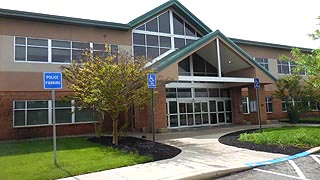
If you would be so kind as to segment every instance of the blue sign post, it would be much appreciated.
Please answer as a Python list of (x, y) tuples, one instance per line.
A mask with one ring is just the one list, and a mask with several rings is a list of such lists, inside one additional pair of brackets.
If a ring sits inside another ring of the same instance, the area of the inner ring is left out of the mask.
[(152, 128), (153, 144), (153, 149), (155, 152), (155, 135), (154, 118), (154, 90), (156, 87), (156, 74), (149, 74), (147, 75), (148, 83), (148, 88), (151, 89), (152, 103)]
[(258, 118), (259, 124), (259, 130), (260, 134), (262, 132), (261, 119), (260, 104), (260, 100), (259, 93), (260, 83), (259, 78), (254, 78), (254, 87), (256, 90), (257, 107)]
[(60, 72), (44, 72), (43, 75), (43, 85), (44, 89), (51, 89), (52, 91), (52, 115), (53, 133), (53, 138), (54, 156), (54, 164), (57, 165), (56, 154), (56, 126), (55, 107), (55, 89), (62, 89), (62, 73)]

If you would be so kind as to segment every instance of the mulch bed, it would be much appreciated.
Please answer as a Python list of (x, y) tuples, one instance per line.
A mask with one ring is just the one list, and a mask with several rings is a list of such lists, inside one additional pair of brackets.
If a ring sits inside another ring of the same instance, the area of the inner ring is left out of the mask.
[(88, 140), (92, 142), (101, 144), (107, 146), (108, 146), (127, 152), (137, 152), (141, 155), (149, 155), (153, 157), (153, 161), (155, 161), (172, 158), (178, 155), (181, 151), (181, 150), (175, 147), (164, 144), (159, 143), (155, 142), (155, 147), (154, 149), (153, 142), (145, 139), (143, 139), (132, 137), (119, 137), (119, 144), (117, 145), (113, 145), (112, 142), (112, 137), (110, 136), (104, 136), (100, 138), (93, 137), (95, 138), (89, 138)]
[(306, 149), (293, 146), (289, 146), (269, 145), (257, 144), (250, 142), (242, 142), (238, 141), (239, 135), (246, 132), (249, 133), (253, 133), (251, 132), (258, 130), (256, 129), (249, 129), (251, 130), (246, 130), (234, 132), (229, 134), (227, 134), (219, 138), (219, 142), (223, 144), (224, 144), (237, 147), (242, 148), (259, 151), (261, 151), (273, 153), (279, 153), (288, 155), (292, 155), (308, 150)]

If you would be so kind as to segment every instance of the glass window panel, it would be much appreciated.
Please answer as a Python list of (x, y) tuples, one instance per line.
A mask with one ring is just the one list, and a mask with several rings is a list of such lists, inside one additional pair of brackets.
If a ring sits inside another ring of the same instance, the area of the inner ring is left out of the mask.
[(219, 89), (215, 89), (209, 88), (209, 97), (219, 97)]
[(208, 92), (206, 88), (196, 88), (195, 91), (195, 97), (208, 97)]
[(136, 30), (141, 30), (145, 31), (145, 24), (142, 25), (136, 28)]
[(25, 125), (25, 111), (23, 110), (17, 110), (13, 112), (15, 113), (14, 116), (14, 126), (21, 126)]
[(206, 102), (202, 102), (202, 112), (208, 112), (208, 103)]
[(25, 107), (25, 101), (15, 101), (15, 109), (24, 109)]
[(160, 48), (160, 55), (163, 54), (169, 50), (169, 49)]
[(190, 63), (189, 58), (187, 58), (183, 60), (178, 63), (178, 71), (179, 75), (185, 75), (189, 76), (191, 75), (190, 70)]
[(174, 34), (183, 35), (184, 35), (184, 28), (183, 21), (180, 17), (175, 14), (173, 14), (173, 22), (174, 30)]
[(147, 23), (146, 24), (146, 31), (158, 32), (158, 21), (157, 23), (158, 19), (156, 18), (154, 18), (154, 19), (150, 21)]
[(55, 101), (55, 106), (58, 107), (71, 107), (71, 102), (69, 101)]
[(48, 110), (46, 109), (42, 110), (28, 110), (27, 115), (27, 125), (35, 125), (48, 124)]
[(72, 115), (71, 108), (69, 109), (56, 109), (56, 123), (71, 123), (72, 121)]
[(27, 40), (27, 44), (29, 45), (44, 46), (48, 46), (48, 40), (41, 39), (29, 38)]
[(25, 45), (26, 43), (26, 39), (21, 37), (15, 37), (15, 44)]
[(176, 98), (177, 92), (176, 94), (176, 89), (174, 88), (166, 88), (166, 98)]
[(201, 112), (201, 104), (199, 103), (194, 103), (194, 108), (195, 112)]
[(185, 39), (178, 38), (174, 38), (175, 46), (175, 48), (181, 48), (185, 46)]
[(90, 43), (80, 42), (72, 42), (72, 48), (80, 49), (84, 49), (82, 50), (86, 49), (90, 49)]
[(52, 62), (68, 63), (72, 62), (71, 61), (71, 53), (70, 49), (56, 49), (52, 48)]
[(48, 62), (48, 48), (34, 47), (28, 47), (27, 52), (27, 60), (30, 61), (44, 62)]
[(188, 121), (188, 125), (190, 126), (194, 125), (194, 123), (193, 114), (189, 114), (187, 115)]
[(26, 60), (26, 56), (25, 52), (26, 54), (25, 50), (25, 46), (15, 46), (15, 60), (18, 61), (24, 61)]
[(217, 102), (218, 106), (218, 112), (220, 112), (224, 111), (224, 102), (219, 101)]
[(195, 41), (197, 40), (186, 39), (186, 45), (188, 45), (194, 42)]
[(152, 35), (148, 35), (146, 36), (147, 40), (147, 45), (150, 46), (159, 46), (158, 40), (158, 36)]
[(209, 124), (209, 118), (207, 113), (203, 114), (202, 115), (202, 120), (203, 124)]
[(159, 48), (149, 47), (147, 49), (147, 58), (149, 59), (153, 59), (159, 56)]
[(289, 74), (289, 66), (282, 66), (281, 70), (282, 68), (282, 72), (281, 73), (285, 74)]
[(230, 97), (230, 90), (228, 89), (220, 89), (220, 93), (221, 97)]
[(224, 113), (218, 113), (219, 123), (225, 123), (225, 118)]
[(75, 122), (89, 122), (94, 121), (93, 117), (93, 113), (92, 109), (81, 109), (81, 110), (77, 108), (76, 107), (75, 114)]
[(27, 108), (48, 108), (48, 101), (27, 101)]
[(209, 101), (210, 111), (211, 112), (216, 112), (216, 101)]
[(178, 88), (178, 90), (177, 88), (178, 98), (191, 98), (192, 97), (191, 92), (191, 88)]
[(226, 115), (226, 122), (228, 123), (232, 123), (232, 113), (231, 112), (227, 112)]
[(159, 32), (166, 33), (170, 33), (170, 23), (169, 16), (169, 12), (167, 12), (159, 16)]
[(94, 51), (95, 50), (106, 51), (106, 49), (105, 44), (101, 43), (94, 43), (93, 46)]
[(85, 52), (82, 50), (72, 50), (72, 60), (78, 61), (79, 62), (82, 58), (83, 56), (81, 55)]
[(217, 124), (217, 120), (216, 113), (210, 113), (210, 124)]
[(118, 52), (118, 45), (110, 45), (110, 48), (111, 52), (116, 53), (114, 52)]
[(146, 44), (145, 41), (145, 36), (146, 35), (142, 34), (133, 33), (133, 44), (140, 45), (145, 45)]
[(170, 115), (170, 127), (178, 127), (178, 116), (176, 115)]
[(187, 115), (180, 115), (180, 126), (186, 126), (187, 124)]
[(71, 42), (69, 41), (64, 41), (56, 40), (52, 40), (52, 47), (58, 47), (71, 48)]
[(135, 58), (140, 57), (146, 57), (146, 48), (144, 47), (138, 46), (134, 46), (134, 56)]
[(169, 114), (176, 114), (178, 112), (177, 109), (177, 102), (175, 101), (170, 101), (169, 104)]
[(226, 100), (225, 103), (226, 108), (225, 106), (226, 110), (227, 111), (231, 111), (231, 100)]
[(206, 71), (206, 76), (217, 76), (217, 70), (214, 66), (209, 63), (210, 62), (205, 61)]
[(170, 37), (166, 37), (160, 36), (160, 47), (166, 47), (171, 48), (171, 38)]
[(186, 113), (186, 104), (184, 103), (179, 103), (179, 113)]
[(202, 124), (201, 119), (201, 114), (195, 114), (195, 121), (196, 125), (198, 125)]
[(187, 103), (187, 113), (193, 113), (193, 104), (191, 103)]
[(205, 60), (202, 59), (199, 55), (195, 54), (193, 57), (194, 58), (193, 62), (194, 74), (196, 76), (205, 76), (206, 72), (205, 71)]
[(189, 24), (185, 23), (186, 36), (195, 36), (196, 34), (195, 29), (190, 26)]

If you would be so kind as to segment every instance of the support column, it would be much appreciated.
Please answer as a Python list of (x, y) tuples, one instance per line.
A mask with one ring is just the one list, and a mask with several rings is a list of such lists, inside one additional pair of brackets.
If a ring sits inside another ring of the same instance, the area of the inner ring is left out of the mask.
[[(266, 110), (265, 97), (265, 89), (263, 84), (260, 84), (260, 88), (257, 90), (259, 91), (260, 105), (261, 122), (262, 124), (266, 124), (267, 116)], [(253, 101), (257, 102), (256, 95), (256, 90), (253, 86), (249, 86), (248, 89), (249, 103), (251, 103)], [(251, 112), (251, 108), (250, 111), (250, 118), (251, 124), (257, 125), (258, 123), (259, 125), (258, 117), (258, 113), (256, 112)]]
[(234, 87), (236, 88), (231, 88), (231, 92), (232, 108), (232, 123), (237, 124), (241, 124), (241, 123), (243, 119), (243, 114), (241, 108), (240, 110), (240, 106), (242, 102), (242, 95), (241, 88), (239, 87)]

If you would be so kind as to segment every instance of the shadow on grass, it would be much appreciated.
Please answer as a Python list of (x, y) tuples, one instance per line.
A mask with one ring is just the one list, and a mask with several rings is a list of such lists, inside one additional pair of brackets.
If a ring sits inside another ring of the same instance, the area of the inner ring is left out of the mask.
[(81, 180), (77, 178), (73, 175), (67, 170), (63, 168), (58, 164), (56, 164), (56, 167), (67, 174), (69, 178), (70, 177), (71, 177), (76, 180)]

